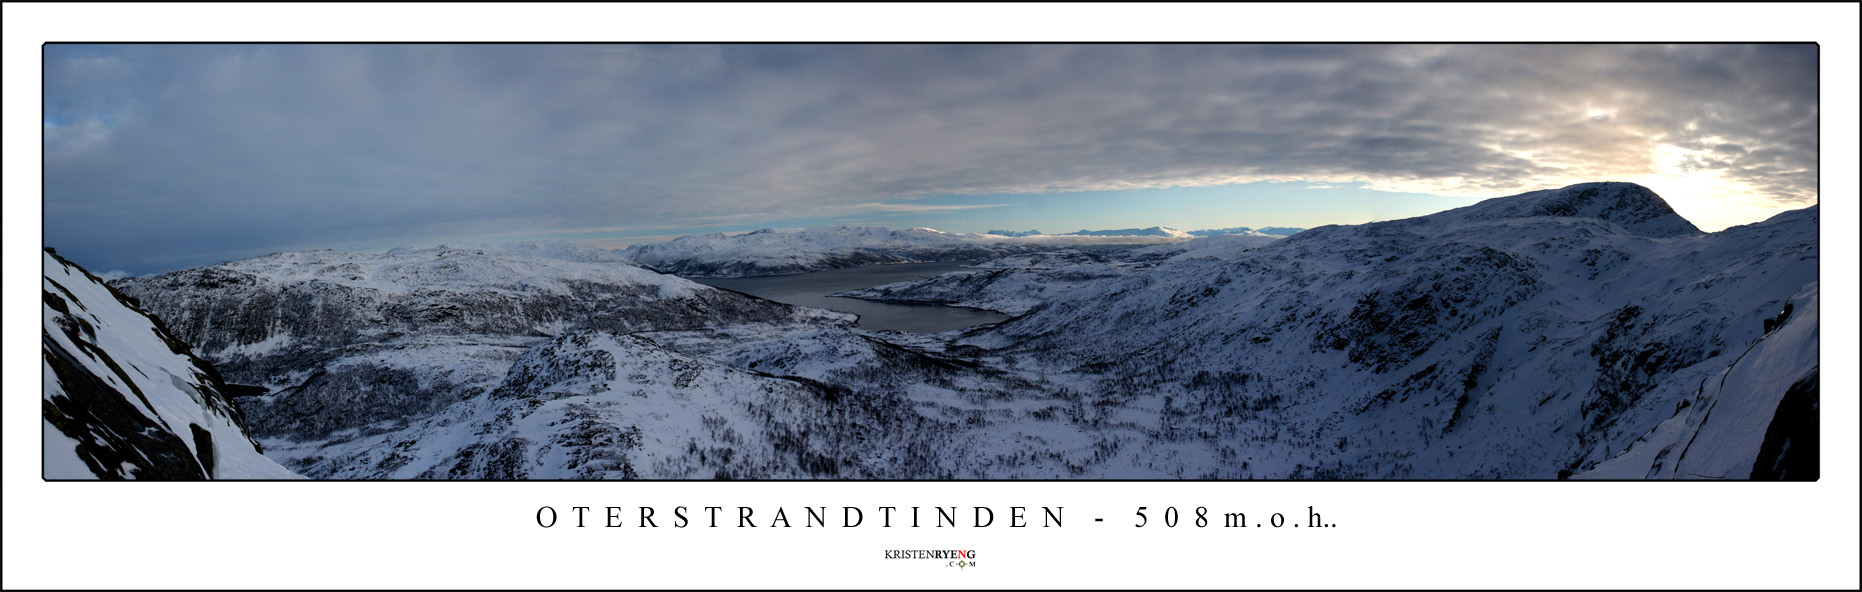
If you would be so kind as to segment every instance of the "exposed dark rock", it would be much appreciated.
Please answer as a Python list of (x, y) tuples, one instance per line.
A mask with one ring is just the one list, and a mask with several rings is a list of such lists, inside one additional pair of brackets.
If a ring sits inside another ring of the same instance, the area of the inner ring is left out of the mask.
[(1792, 384), (1780, 402), (1768, 428), (1750, 477), (1757, 480), (1818, 481), (1820, 476), (1819, 379), (1817, 370), (1813, 369), (1809, 375)]

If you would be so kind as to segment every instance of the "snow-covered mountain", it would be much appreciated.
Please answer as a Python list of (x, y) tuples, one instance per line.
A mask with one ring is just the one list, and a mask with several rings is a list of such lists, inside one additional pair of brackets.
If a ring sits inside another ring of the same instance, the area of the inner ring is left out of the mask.
[(1051, 248), (1040, 244), (1006, 241), (1001, 236), (943, 232), (927, 228), (891, 229), (884, 227), (846, 226), (827, 226), (785, 230), (767, 229), (731, 236), (718, 233), (682, 236), (669, 241), (631, 245), (625, 251), (626, 256), (646, 267), (682, 276), (716, 278), (779, 275), (874, 264), (981, 260), (1010, 254), (1034, 252)]
[(283, 361), (317, 357), (311, 352), (331, 351), (361, 343), (391, 341), (402, 338), (471, 335), (549, 337), (571, 325), (594, 324), (621, 330), (661, 330), (721, 323), (769, 320), (794, 314), (794, 308), (731, 293), (641, 268), (620, 257), (557, 247), (506, 247), (501, 250), (444, 246), (422, 249), (397, 249), (381, 254), (322, 251), (279, 253), (251, 259), (116, 281), (115, 287), (140, 299), (229, 374), (241, 374), (254, 365), (290, 370)]
[(43, 477), (49, 479), (290, 479), (299, 477), (261, 454), (246, 430), (240, 410), (228, 399), (229, 388), (211, 365), (197, 357), (155, 317), (142, 310), (133, 298), (123, 297), (92, 274), (46, 249), (43, 258)]
[(397, 249), (383, 255), (326, 251), (285, 253), (150, 276), (118, 280), (114, 285), (166, 320), (175, 333), (215, 363), (230, 381), (257, 386), (264, 394), (239, 399), (256, 437), (294, 467), (311, 466), (305, 455), (322, 444), (401, 428), (500, 385), (511, 365), (532, 345), (578, 328), (620, 332), (699, 329), (728, 324), (782, 323), (850, 325), (852, 315), (794, 307), (712, 288), (638, 267), (609, 252), (533, 244), (484, 248)]
[(1149, 434), (1197, 449), (1191, 472), (1227, 477), (1559, 477), (1607, 461), (1671, 415), (1679, 402), (1761, 336), (1761, 322), (1817, 277), (1817, 207), (1787, 213), (1761, 223), (1703, 235), (1646, 188), (1626, 183), (1594, 183), (1507, 197), (1424, 217), (1356, 226), (1317, 228), (1228, 258), (1175, 257), (1146, 270), (1064, 293), (1020, 318), (964, 336), (956, 347), (976, 347), (986, 364), (992, 355), (1057, 375), (1077, 375), (1092, 405), (1111, 406), (1149, 419)]
[(1033, 229), (1025, 231), (1020, 231), (998, 230), (993, 229), (985, 232), (984, 234), (1008, 237), (1019, 237), (1043, 235), (1041, 231)]
[(1106, 230), (1082, 230), (1064, 235), (1069, 236), (1156, 236), (1185, 239), (1192, 238), (1191, 234), (1177, 229), (1158, 226), (1153, 227)]
[[(1185, 249), (1158, 261), (1071, 264), (1042, 270), (998, 267), (865, 291), (881, 297), (922, 296), (969, 305), (1004, 302), (997, 294), (1033, 294), (1032, 280), (1017, 288), (1015, 277), (1099, 268), (1103, 274), (1045, 293), (1017, 319), (948, 336), (890, 336), (890, 340), (1026, 379), (1009, 403), (982, 404), (984, 429), (1005, 444), (1038, 437), (1062, 461), (999, 444), (970, 462), (994, 467), (991, 477), (1050, 474), (1109, 477), (1317, 478), (1561, 478), (1575, 473), (1591, 477), (1802, 478), (1815, 455), (1815, 307), (1817, 207), (1714, 234), (1700, 233), (1643, 187), (1605, 182), (1502, 198), (1430, 216), (1361, 226), (1320, 228), (1279, 241)], [(1793, 315), (1777, 320), (1787, 301), (1795, 302)]]

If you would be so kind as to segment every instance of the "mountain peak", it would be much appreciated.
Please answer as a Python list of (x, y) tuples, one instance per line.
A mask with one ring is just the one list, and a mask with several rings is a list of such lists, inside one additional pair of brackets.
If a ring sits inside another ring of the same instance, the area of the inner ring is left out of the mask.
[(1664, 199), (1646, 187), (1629, 182), (1593, 182), (1572, 185), (1561, 188), (1529, 192), (1512, 196), (1489, 199), (1455, 211), (1472, 220), (1500, 219), (1543, 216), (1589, 218), (1613, 222), (1638, 235), (1653, 237), (1670, 237), (1702, 234), (1698, 228), (1675, 212)]

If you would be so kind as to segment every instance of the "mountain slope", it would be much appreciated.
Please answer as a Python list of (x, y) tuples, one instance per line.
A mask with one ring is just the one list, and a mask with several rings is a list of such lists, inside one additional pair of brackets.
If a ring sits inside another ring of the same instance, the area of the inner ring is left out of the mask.
[(229, 400), (227, 387), (213, 367), (194, 355), (155, 318), (81, 268), (47, 249), (43, 257), (44, 477), (48, 479), (284, 479), (299, 477), (263, 456), (246, 431), (242, 414)]
[(1818, 358), (1820, 303), (1818, 284), (1813, 282), (1787, 302), (1770, 330), (1722, 370), (1705, 376), (1695, 394), (1678, 403), (1674, 415), (1634, 442), (1625, 452), (1574, 478), (1601, 479), (1761, 479), (1816, 480), (1818, 475)]
[(303, 461), (309, 472), (329, 478), (506, 479), (628, 479), (908, 478), (944, 474), (936, 444), (957, 427), (924, 417), (893, 395), (850, 390), (797, 376), (776, 377), (665, 348), (642, 336), (587, 329), (571, 332), (533, 346), (517, 360), (497, 387), (395, 430), (322, 443)]
[(1760, 319), (1817, 276), (1816, 207), (1785, 214), (1763, 223), (1704, 236), (1645, 189), (1627, 184), (1586, 184), (1492, 200), (1431, 216), (1358, 226), (1317, 228), (1232, 257), (1177, 257), (1109, 282), (1087, 284), (1022, 317), (969, 335), (958, 343), (1060, 374), (1074, 374), (1103, 402), (1181, 414), (1158, 425), (1196, 432), (1211, 458), (1243, 456), (1259, 446), (1225, 436), (1271, 426), (1271, 441), (1307, 443), (1282, 451), (1285, 468), (1240, 470), (1217, 463), (1208, 468), (1230, 476), (1553, 477), (1607, 460), (1663, 419), (1700, 379), (1759, 337)]

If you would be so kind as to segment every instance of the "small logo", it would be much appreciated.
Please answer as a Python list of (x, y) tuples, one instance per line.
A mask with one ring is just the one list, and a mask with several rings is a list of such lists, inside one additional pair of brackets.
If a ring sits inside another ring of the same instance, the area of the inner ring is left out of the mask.
[(936, 550), (916, 549), (886, 549), (884, 553), (884, 559), (911, 559), (942, 560), (946, 562), (946, 567), (964, 570), (978, 566), (977, 551), (973, 550), (940, 549)]

